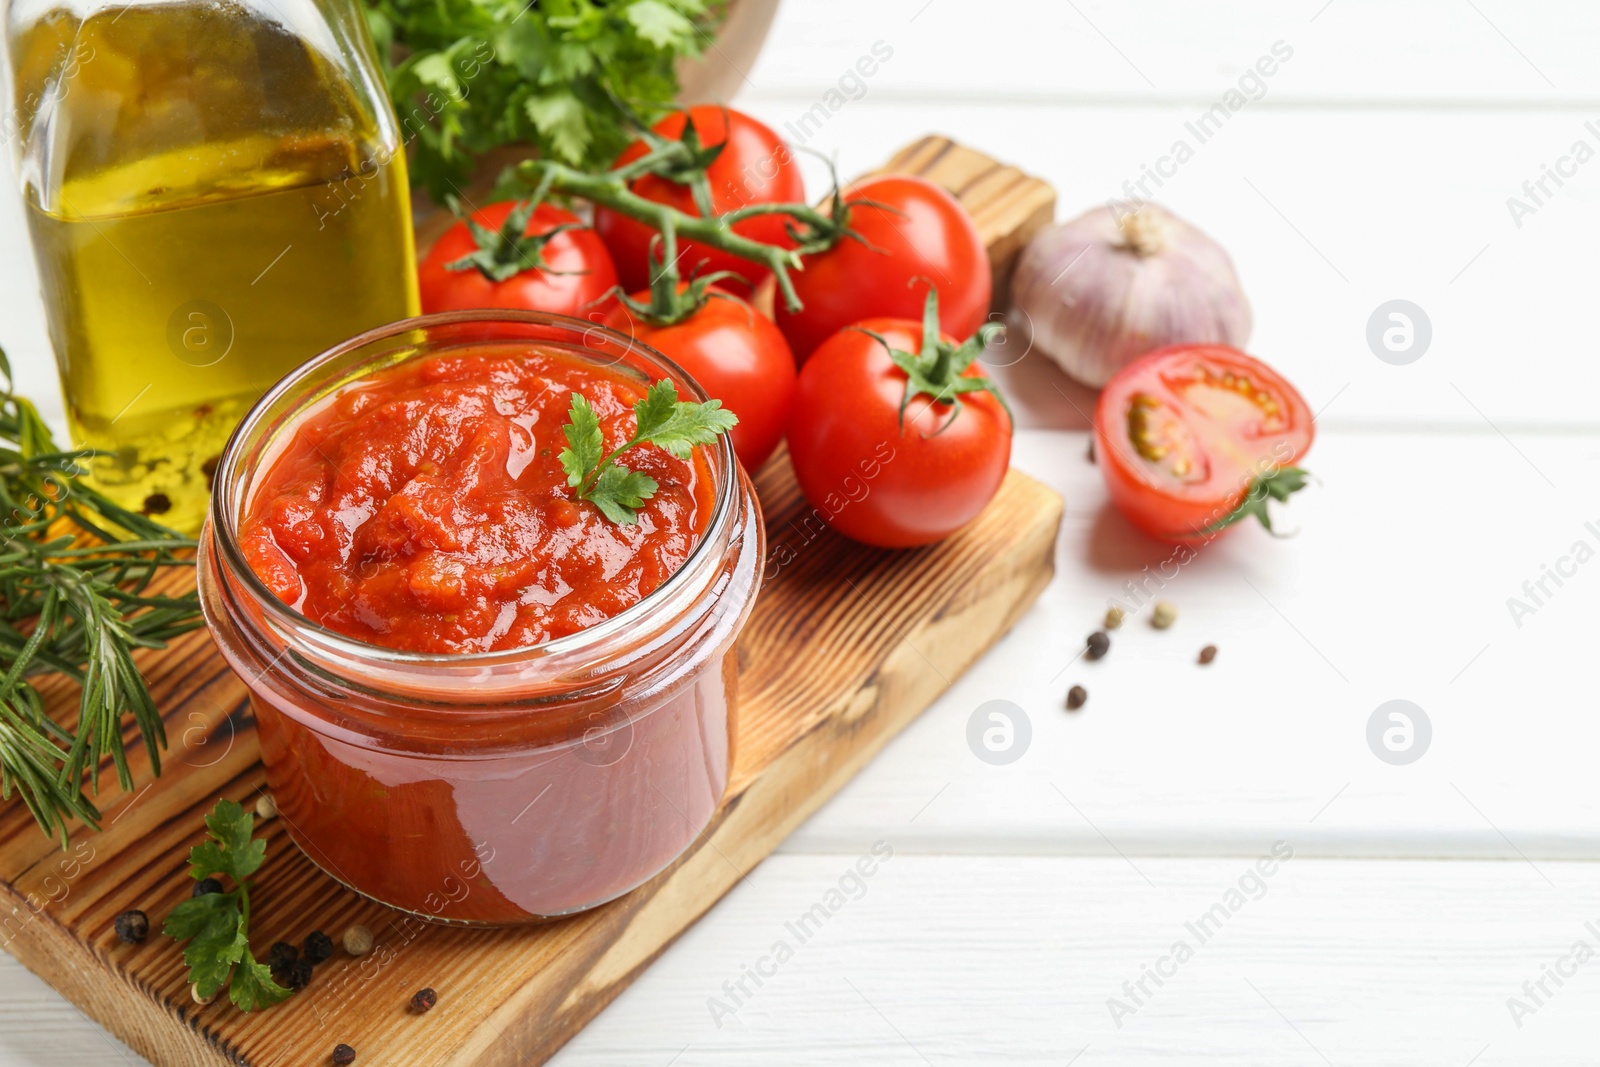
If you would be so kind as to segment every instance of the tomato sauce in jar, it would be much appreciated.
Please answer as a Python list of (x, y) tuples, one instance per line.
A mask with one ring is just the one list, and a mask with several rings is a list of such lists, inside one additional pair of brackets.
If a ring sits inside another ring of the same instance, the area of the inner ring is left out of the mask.
[(626, 892), (667, 867), (707, 830), (729, 780), (738, 672), (732, 650), (755, 599), (764, 544), (758, 506), (726, 436), (680, 460), (650, 445), (628, 450), (620, 461), (659, 483), (630, 526), (613, 523), (569, 487), (559, 458), (573, 392), (595, 407), (607, 451), (627, 442), (635, 428), (632, 407), (655, 380), (671, 379), (684, 399), (704, 399), (696, 385), (662, 357), (594, 324), (534, 313), (464, 312), (404, 321), (344, 343), (287, 377), (249, 413), (222, 458), (198, 564), (202, 605), (217, 645), (249, 690), (269, 784), (289, 834), (325, 872), (369, 897), (435, 921), (488, 925), (537, 921), (585, 910)]
[(261, 481), (240, 533), (245, 559), (270, 590), (309, 619), (357, 639), (413, 652), (478, 652), (518, 648), (573, 634), (641, 602), (681, 566), (704, 531), (711, 509), (711, 478), (703, 454), (684, 461), (648, 444), (627, 451), (624, 464), (655, 479), (658, 487), (629, 526), (613, 522), (588, 503), (576, 501), (559, 458), (572, 395), (585, 395), (599, 419), (607, 453), (627, 442), (634, 428), (633, 405), (645, 396), (647, 382), (549, 350), (487, 346), (469, 353), (434, 356), (384, 370), (353, 384), (299, 422)]

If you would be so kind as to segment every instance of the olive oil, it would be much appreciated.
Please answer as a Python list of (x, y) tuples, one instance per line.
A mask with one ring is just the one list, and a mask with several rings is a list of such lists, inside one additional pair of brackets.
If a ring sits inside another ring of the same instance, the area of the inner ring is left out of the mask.
[(75, 442), (105, 453), (90, 464), (97, 485), (127, 507), (152, 513), (179, 529), (197, 530), (204, 513), (214, 459), (247, 406), (284, 373), (345, 337), (418, 311), (406, 171), (393, 119), (376, 80), (350, 68), (351, 55), (371, 57), (358, 13), (288, 29), (275, 14), (288, 0), (255, 11), (230, 2), (187, 2), (99, 10), (62, 32), (74, 17), (57, 10), (12, 39), (15, 119), (25, 139), (21, 173), (41, 286)]

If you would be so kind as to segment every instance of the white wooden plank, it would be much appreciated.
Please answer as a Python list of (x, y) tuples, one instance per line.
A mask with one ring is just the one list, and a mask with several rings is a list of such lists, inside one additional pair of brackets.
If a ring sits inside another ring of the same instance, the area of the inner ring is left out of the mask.
[(10, 955), (0, 951), (0, 1067), (106, 1067), (112, 1065), (143, 1067), (148, 1062), (91, 1020)]
[[(1292, 858), (1257, 883), (1252, 862), (1272, 845), (1263, 840), (1244, 857), (1203, 861), (1089, 860), (995, 857), (985, 860), (896, 854), (804, 944), (787, 927), (833, 890), (856, 856), (776, 857), (766, 862), (553, 1061), (561, 1067), (639, 1062), (692, 1067), (757, 1063), (812, 1064), (1319, 1064), (1408, 1065), (1587, 1064), (1593, 1061), (1592, 1017), (1600, 1004), (1600, 987), (1588, 961), (1517, 1028), (1506, 1004), (1582, 938), (1594, 953), (1600, 940), (1585, 924), (1600, 910), (1600, 872), (1591, 865), (1558, 865), (1554, 891), (1522, 863), (1339, 862)], [(1171, 975), (1116, 1026), (1106, 1004), (1157, 965), (1183, 939), (1195, 952), (1184, 964), (1160, 963)], [(1243, 879), (1248, 890), (1203, 945), (1189, 928)], [(769, 974), (730, 1018), (707, 1001), (733, 1002), (724, 986), (759, 965)], [(788, 941), (794, 955), (776, 967), (769, 957), (778, 941)]]
[[(1188, 854), (1235, 851), (1244, 842), (1288, 834), (1306, 851), (1329, 855), (1600, 856), (1600, 810), (1590, 769), (1600, 730), (1578, 688), (1579, 664), (1588, 662), (1600, 564), (1561, 564), (1576, 573), (1517, 625), (1506, 604), (1513, 595), (1535, 607), (1521, 587), (1583, 542), (1600, 551), (1600, 493), (1591, 474), (1600, 446), (1593, 437), (1360, 434), (1327, 434), (1305, 460), (1320, 479), (1280, 516), (1292, 539), (1275, 542), (1253, 525), (1218, 540), (1146, 593), (1178, 604), (1181, 618), (1165, 633), (1129, 619), (1102, 661), (1071, 663), (1113, 596), (1132, 606), (1124, 583), (1161, 573), (1173, 551), (1135, 532), (1106, 504), (1100, 472), (1084, 459), (1086, 435), (1023, 432), (1013, 462), (1057, 488), (1067, 502), (1054, 582), (1014, 630), (783, 848), (832, 852), (866, 836), (892, 832), (905, 847), (937, 851)], [(1388, 766), (1367, 746), (1366, 723), (1380, 704), (1401, 697), (1422, 706), (1434, 727), (1430, 749), (1410, 766)], [(1009, 766), (990, 766), (974, 756), (965, 738), (970, 715), (990, 699), (1014, 701), (1028, 715), (1033, 737), (1024, 757)], [(1089, 703), (1074, 715), (1062, 710), (1063, 694), (1075, 682), (1089, 689)], [(1215, 664), (1201, 668), (1194, 657), (1206, 643), (1221, 649)]]
[[(1152, 858), (932, 857), (909, 853), (893, 835), (882, 838), (895, 853), (858, 881), (846, 877), (873, 841), (841, 854), (770, 857), (551, 1062), (561, 1067), (622, 1064), (1050, 1064), (1081, 1063), (1360, 1064), (1582, 1064), (1592, 1062), (1592, 1018), (1600, 1003), (1592, 961), (1573, 969), (1570, 954), (1578, 940), (1600, 949), (1600, 938), (1585, 924), (1600, 915), (1600, 864), (1544, 864), (1554, 889), (1524, 862), (1317, 861), (1296, 853), (1259, 881), (1250, 877), (1274, 841), (1252, 841), (1239, 857), (1193, 860)], [(10, 1067), (140, 1064), (8, 957), (0, 956), (0, 1063)], [(1135, 1003), (1122, 988), (1162, 960), (1181, 939), (1195, 952), (1164, 981)], [(1521, 987), (1560, 961), (1573, 974), (1535, 1005)], [(1188, 928), (1219, 903), (1234, 907), (1208, 924), (1205, 944)], [(804, 943), (789, 927), (821, 903), (830, 914), (806, 926)], [(1136, 1009), (1117, 1027), (1106, 1004), (1113, 996)], [(1506, 1003), (1513, 996), (1536, 1008), (1517, 1025)], [(781, 964), (767, 958), (781, 939), (794, 953)], [(722, 985), (742, 980), (749, 995), (735, 1001)], [(744, 973), (758, 966), (768, 974), (759, 988)], [(440, 990), (442, 996), (471, 996), (469, 988)], [(712, 997), (735, 1010), (713, 1014)]]
[(1590, 59), (1600, 17), (1592, 5), (1550, 2), (1514, 4), (1507, 0), (1407, 0), (1247, 0), (1220, 5), (1171, 0), (1118, 3), (1111, 0), (996, 0), (979, 9), (945, 0), (808, 0), (783, 4), (773, 28), (772, 45), (748, 72), (747, 95), (811, 104), (830, 88), (856, 95), (863, 91), (845, 73), (880, 40), (893, 54), (864, 80), (868, 97), (966, 102), (978, 100), (1017, 106), (1067, 102), (1211, 101), (1231, 86), (1281, 39), (1294, 53), (1268, 80), (1262, 106), (1379, 106), (1398, 100), (1429, 107), (1530, 105), (1581, 108), (1600, 95), (1600, 79)]

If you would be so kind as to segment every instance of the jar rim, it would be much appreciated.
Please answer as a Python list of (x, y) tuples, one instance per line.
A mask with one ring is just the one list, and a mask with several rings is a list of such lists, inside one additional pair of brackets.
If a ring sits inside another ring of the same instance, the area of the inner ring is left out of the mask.
[[(481, 309), (414, 316), (375, 327), (320, 352), (276, 382), (243, 416), (220, 455), (207, 523), (210, 541), (222, 558), (219, 562), (243, 583), (254, 601), (277, 623), (289, 627), (299, 639), (311, 639), (332, 653), (398, 667), (489, 668), (540, 659), (576, 656), (634, 628), (661, 603), (683, 590), (729, 531), (742, 479), (730, 435), (721, 433), (712, 448), (715, 491), (711, 520), (685, 560), (659, 587), (616, 615), (569, 635), (536, 644), (492, 651), (433, 653), (402, 650), (352, 637), (318, 623), (275, 595), (243, 557), (238, 538), (238, 520), (263, 469), (241, 470), (243, 459), (275, 441), (305, 416), (310, 408), (373, 373), (429, 355), (425, 338), (406, 356), (380, 352), (369, 365), (357, 364), (349, 375), (308, 390), (303, 387), (327, 366), (368, 346), (415, 332), (467, 324), (500, 324), (544, 327), (568, 333), (570, 340), (511, 338), (506, 341), (593, 348), (584, 341), (595, 336), (624, 346), (619, 356), (639, 356), (699, 402), (709, 399), (703, 388), (687, 371), (659, 351), (620, 331), (578, 318), (554, 313), (505, 309)], [(261, 425), (273, 408), (299, 391), (304, 393), (270, 425)], [(462, 346), (495, 342), (474, 337)]]

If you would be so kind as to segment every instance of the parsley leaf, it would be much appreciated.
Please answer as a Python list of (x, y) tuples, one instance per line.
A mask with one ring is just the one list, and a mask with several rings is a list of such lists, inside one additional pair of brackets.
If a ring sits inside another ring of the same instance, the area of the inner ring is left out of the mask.
[(713, 443), (720, 434), (731, 429), (738, 421), (734, 413), (722, 409), (720, 400), (712, 400), (702, 404), (678, 401), (675, 389), (669, 381), (656, 382), (646, 397), (635, 405), (637, 427), (634, 439), (648, 441), (680, 459), (689, 459), (693, 446)]
[(568, 484), (575, 487), (581, 485), (590, 472), (600, 463), (603, 455), (603, 439), (597, 416), (588, 400), (580, 394), (573, 393), (568, 422), (562, 429), (570, 446), (559, 454), (559, 459), (568, 477)]
[(596, 505), (611, 521), (620, 525), (628, 525), (636, 522), (636, 509), (655, 494), (658, 483), (647, 475), (632, 471), (615, 463), (603, 470), (587, 494), (587, 499)]
[[(269, 968), (246, 953), (240, 965), (236, 967), (229, 988), (230, 1000), (241, 1010), (247, 1012), (279, 1003), (291, 996), (293, 991), (277, 984), (272, 978)], [(242, 945), (244, 939), (241, 933), (240, 940)]]
[(293, 992), (275, 983), (268, 968), (251, 955), (248, 944), (249, 884), (246, 879), (263, 865), (266, 842), (253, 839), (253, 816), (232, 800), (220, 800), (205, 820), (210, 839), (190, 848), (189, 873), (197, 881), (222, 873), (236, 882), (232, 892), (209, 893), (180, 902), (168, 915), (162, 931), (177, 940), (187, 941), (183, 957), (189, 968), (189, 978), (202, 998), (210, 998), (227, 984), (231, 1001), (245, 1012), (286, 1000)]
[(672, 6), (659, 0), (640, 0), (626, 8), (624, 14), (640, 36), (662, 49), (687, 50), (694, 47), (696, 30), (695, 24)]
[(230, 971), (248, 948), (238, 932), (242, 917), (237, 900), (233, 893), (212, 893), (182, 901), (168, 917), (162, 931), (176, 939), (190, 941), (184, 951), (184, 959), (190, 970), (190, 981), (196, 985), (202, 997), (211, 997), (227, 982)]
[(197, 881), (215, 874), (225, 874), (240, 883), (261, 866), (265, 855), (265, 841), (252, 841), (253, 818), (236, 802), (223, 798), (205, 818), (209, 836), (214, 839), (195, 846), (190, 851), (190, 873)]
[(598, 419), (587, 398), (574, 392), (567, 424), (562, 428), (570, 446), (558, 456), (571, 486), (577, 489), (577, 498), (591, 502), (611, 521), (623, 526), (636, 522), (636, 510), (660, 488), (653, 478), (618, 464), (617, 457), (640, 444), (651, 443), (680, 459), (689, 459), (694, 446), (710, 444), (737, 424), (738, 418), (714, 399), (701, 403), (679, 401), (675, 385), (664, 379), (653, 384), (646, 396), (634, 404), (635, 430), (630, 440), (603, 457), (604, 442)]
[(526, 101), (523, 108), (539, 133), (548, 139), (556, 155), (565, 159), (582, 159), (593, 139), (585, 108), (576, 95), (566, 90), (530, 97)]

